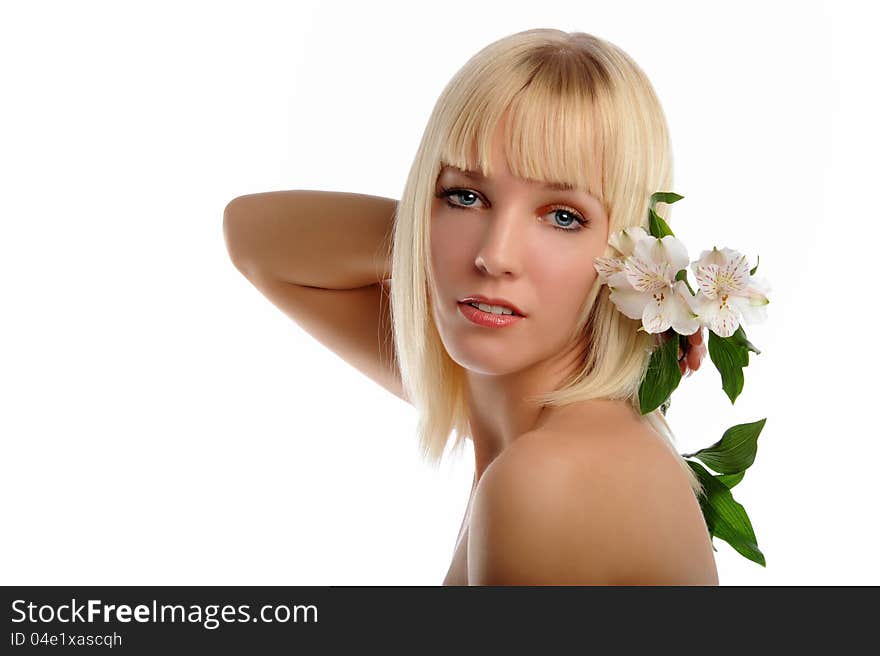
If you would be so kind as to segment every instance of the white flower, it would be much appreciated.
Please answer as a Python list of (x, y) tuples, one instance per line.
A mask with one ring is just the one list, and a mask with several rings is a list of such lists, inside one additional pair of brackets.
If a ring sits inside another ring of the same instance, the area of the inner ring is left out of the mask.
[(711, 251), (703, 251), (699, 259), (691, 264), (692, 269), (699, 285), (699, 291), (694, 299), (696, 309), (700, 322), (708, 327), (720, 337), (729, 337), (736, 331), (742, 319), (750, 323), (766, 320), (766, 306), (769, 302), (770, 285), (765, 279), (752, 277), (748, 262), (745, 256), (734, 250), (727, 248), (718, 249), (714, 247)]
[(648, 234), (639, 226), (616, 233), (608, 242), (626, 258), (596, 258), (595, 267), (600, 277), (611, 289), (610, 300), (628, 317), (641, 321), (645, 330), (650, 333), (662, 333), (671, 326), (678, 334), (689, 335), (700, 329), (693, 298), (684, 281), (674, 280), (678, 271), (687, 267), (688, 257), (685, 246), (671, 234), (659, 239)]
[(613, 247), (625, 257), (632, 255), (636, 243), (643, 238), (651, 236), (640, 226), (636, 226), (623, 229), (610, 237), (609, 244)]
[(601, 279), (612, 287), (630, 287), (624, 271), (624, 258), (632, 255), (636, 242), (650, 236), (640, 225), (624, 229), (612, 235), (608, 242), (622, 257), (614, 257), (610, 258), (600, 257), (595, 258), (595, 267)]

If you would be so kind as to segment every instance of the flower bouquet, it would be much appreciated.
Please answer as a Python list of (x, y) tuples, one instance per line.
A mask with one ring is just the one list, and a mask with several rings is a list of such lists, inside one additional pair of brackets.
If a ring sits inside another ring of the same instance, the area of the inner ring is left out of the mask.
[[(639, 226), (625, 229), (610, 236), (609, 243), (618, 253), (617, 257), (597, 257), (594, 264), (601, 281), (610, 288), (610, 299), (625, 316), (642, 322), (638, 330), (659, 335), (638, 393), (640, 410), (644, 415), (659, 408), (664, 415), (683, 374), (678, 363), (678, 351), (688, 349), (687, 336), (708, 327), (708, 354), (721, 376), (722, 388), (733, 404), (742, 391), (744, 383), (743, 367), (748, 366), (749, 352), (761, 353), (747, 338), (741, 323), (764, 321), (770, 288), (766, 280), (754, 277), (759, 265), (750, 269), (745, 256), (729, 248), (704, 250), (697, 261), (690, 262), (685, 247), (654, 209), (657, 202), (673, 203), (684, 197), (672, 192), (658, 192), (651, 195), (649, 206), (649, 233)], [(732, 496), (731, 489), (740, 482), (755, 459), (758, 437), (766, 422), (765, 418), (754, 422), (730, 426), (716, 443), (693, 453), (682, 454), (702, 485), (704, 492), (698, 498), (711, 538), (717, 537), (727, 542), (743, 556), (761, 565), (766, 564), (745, 509)], [(689, 264), (698, 286), (696, 293), (688, 282), (687, 268)], [(711, 473), (694, 457), (717, 473)]]

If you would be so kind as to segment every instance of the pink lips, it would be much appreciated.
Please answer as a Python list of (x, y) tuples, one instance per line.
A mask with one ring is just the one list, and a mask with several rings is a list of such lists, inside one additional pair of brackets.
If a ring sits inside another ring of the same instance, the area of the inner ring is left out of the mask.
[(513, 313), (522, 316), (527, 316), (524, 312), (511, 302), (503, 298), (491, 298), (478, 294), (474, 295), (468, 296), (459, 300), (460, 303), (468, 303), (473, 302), (482, 303), (490, 305), (501, 306), (509, 309), (513, 311)]
[(523, 316), (515, 315), (496, 314), (489, 312), (485, 312), (465, 302), (458, 302), (459, 311), (469, 320), (475, 324), (486, 327), (495, 328), (507, 327), (516, 323), (524, 318)]

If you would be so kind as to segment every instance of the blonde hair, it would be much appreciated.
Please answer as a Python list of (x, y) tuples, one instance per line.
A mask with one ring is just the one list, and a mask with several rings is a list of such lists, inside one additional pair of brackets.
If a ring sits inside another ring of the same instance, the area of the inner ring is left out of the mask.
[[(654, 191), (672, 191), (672, 155), (665, 116), (651, 83), (635, 62), (620, 48), (591, 34), (534, 28), (496, 40), (469, 59), (444, 88), (429, 119), (396, 210), (393, 234), (391, 308), (395, 346), (404, 389), (419, 414), (417, 432), (422, 458), (435, 467), (440, 463), (451, 431), (457, 433), (453, 448), (461, 448), (470, 430), (463, 369), (447, 354), (433, 320), (428, 288), (434, 289), (429, 240), (432, 203), (437, 177), (445, 164), (491, 176), (491, 139), (501, 118), (507, 114), (504, 139), (509, 169), (516, 176), (542, 182), (564, 182), (590, 193), (602, 202), (609, 218), (609, 234), (634, 225), (648, 229), (649, 198)], [(648, 365), (655, 336), (637, 330), (641, 323), (624, 316), (609, 300), (609, 289), (597, 278), (586, 298), (573, 338), (582, 346), (581, 365), (558, 389), (531, 399), (541, 405), (562, 405), (597, 398), (628, 400), (639, 413), (638, 388)], [(677, 457), (695, 493), (703, 492), (698, 479), (674, 446), (674, 434), (659, 409), (644, 416)], [(654, 210), (668, 221), (669, 206), (660, 202)], [(616, 255), (609, 245), (603, 256)]]

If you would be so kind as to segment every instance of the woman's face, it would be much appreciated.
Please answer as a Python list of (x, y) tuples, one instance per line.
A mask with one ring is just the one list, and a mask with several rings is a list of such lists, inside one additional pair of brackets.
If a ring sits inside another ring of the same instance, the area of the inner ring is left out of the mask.
[[(557, 356), (562, 359), (587, 293), (595, 281), (594, 258), (603, 254), (608, 238), (608, 218), (599, 200), (583, 191), (547, 189), (540, 184), (511, 176), (498, 139), (493, 147), (493, 168), (497, 177), (488, 180), (469, 176), (457, 169), (444, 167), (438, 178), (432, 208), (431, 231), (431, 253), (436, 289), (432, 294), (433, 317), (445, 347), (452, 359), (464, 368), (479, 373), (497, 375), (512, 373)], [(517, 306), (524, 316), (505, 328), (490, 328), (474, 323), (464, 315), (469, 310), (458, 302), (477, 293), (489, 298), (502, 298)]]

